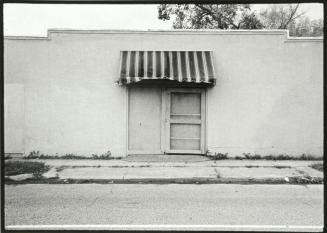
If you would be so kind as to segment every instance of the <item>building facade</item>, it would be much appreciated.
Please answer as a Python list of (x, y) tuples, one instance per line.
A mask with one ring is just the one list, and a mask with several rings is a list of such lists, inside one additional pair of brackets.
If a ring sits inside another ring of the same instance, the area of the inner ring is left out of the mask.
[(251, 30), (229, 31), (209, 30), (139, 31), (75, 30), (48, 30), (48, 37), (4, 37), (4, 50), (5, 152), (27, 154), (34, 150), (49, 155), (70, 153), (87, 156), (103, 153), (110, 150), (113, 156), (125, 156), (129, 154), (190, 154), (227, 153), (231, 157), (249, 153), (264, 155), (286, 155), (297, 156), (307, 154), (319, 157), (323, 155), (323, 38), (290, 38), (285, 30)]

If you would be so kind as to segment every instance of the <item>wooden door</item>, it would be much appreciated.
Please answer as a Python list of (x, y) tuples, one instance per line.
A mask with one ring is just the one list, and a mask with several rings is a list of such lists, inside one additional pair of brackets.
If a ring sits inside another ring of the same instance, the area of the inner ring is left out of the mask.
[(162, 96), (160, 87), (131, 87), (128, 91), (128, 149), (127, 154), (162, 154), (161, 147), (161, 98)]
[(166, 150), (167, 153), (199, 154), (205, 154), (205, 93), (203, 89), (168, 89), (167, 94), (166, 124), (167, 135)]

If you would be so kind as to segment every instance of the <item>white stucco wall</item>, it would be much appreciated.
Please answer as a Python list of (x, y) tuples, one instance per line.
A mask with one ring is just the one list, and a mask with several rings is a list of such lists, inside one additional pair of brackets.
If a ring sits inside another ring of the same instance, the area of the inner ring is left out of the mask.
[[(323, 40), (311, 39), (288, 40), (284, 31), (192, 32), (140, 32), (96, 31), (68, 31), (52, 30), (48, 39), (6, 38), (4, 47), (5, 57), (5, 104), (12, 105), (15, 101), (8, 101), (19, 95), (12, 84), (23, 86), (24, 111), (11, 117), (5, 117), (5, 135), (6, 153), (15, 150), (15, 145), (26, 153), (35, 150), (50, 154), (60, 154), (71, 153), (82, 154), (103, 153), (109, 150), (116, 156), (126, 156), (127, 101), (126, 88), (114, 84), (118, 77), (120, 50), (213, 50), (218, 85), (207, 90), (207, 146), (210, 151), (228, 153), (232, 156), (247, 153), (299, 155), (303, 153), (319, 156), (323, 156)], [(22, 143), (12, 143), (15, 128), (23, 127)]]

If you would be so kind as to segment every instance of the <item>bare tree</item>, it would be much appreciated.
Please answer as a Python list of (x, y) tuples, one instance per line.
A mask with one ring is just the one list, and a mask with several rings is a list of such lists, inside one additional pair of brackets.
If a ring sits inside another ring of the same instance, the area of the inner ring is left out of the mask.
[(272, 29), (287, 29), (290, 24), (295, 22), (295, 20), (300, 18), (304, 16), (306, 12), (304, 11), (299, 11), (300, 4), (272, 4), (267, 8), (260, 13), (260, 19), (265, 28)]

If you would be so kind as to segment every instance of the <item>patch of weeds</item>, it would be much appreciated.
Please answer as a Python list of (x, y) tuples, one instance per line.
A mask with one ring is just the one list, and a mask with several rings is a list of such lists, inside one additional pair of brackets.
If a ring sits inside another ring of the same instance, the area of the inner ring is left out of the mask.
[(292, 158), (292, 157), (288, 155), (281, 154), (277, 156), (276, 156), (275, 160), (291, 160)]
[(262, 159), (261, 155), (257, 154), (251, 155), (251, 153), (243, 153), (243, 154), (245, 158), (246, 159), (255, 160)]
[(291, 166), (285, 166), (279, 165), (275, 165), (274, 168), (280, 169), (291, 168)]
[(113, 159), (113, 157), (111, 157), (111, 153), (110, 150), (105, 153), (100, 155), (94, 154), (92, 154), (92, 159)]
[(298, 158), (301, 160), (323, 160), (323, 158), (321, 157), (316, 157), (312, 155), (308, 154), (303, 154)]
[(310, 155), (303, 154), (300, 156), (291, 156), (286, 154), (272, 155), (262, 156), (258, 154), (256, 154), (252, 155), (251, 153), (243, 153), (243, 156), (245, 157), (236, 156), (235, 159), (241, 160), (245, 159), (254, 160), (262, 160), (260, 159), (267, 160), (322, 160), (322, 157), (317, 157)]
[(76, 155), (71, 153), (67, 154), (66, 154), (60, 157), (62, 159), (87, 159), (87, 157), (83, 156)]
[(220, 152), (212, 154), (210, 153), (208, 153), (205, 155), (213, 160), (223, 160), (228, 159), (228, 153), (218, 153)]
[(35, 159), (40, 157), (40, 152), (38, 151), (34, 151), (34, 150), (30, 152), (26, 158), (29, 159)]
[(323, 172), (324, 169), (323, 164), (324, 163), (317, 163), (310, 165), (310, 167), (319, 171)]
[(322, 184), (324, 180), (323, 178), (317, 177), (303, 176), (299, 176), (301, 177), (289, 177), (289, 181), (290, 183), (303, 184)]
[(36, 178), (41, 178), (43, 173), (47, 172), (50, 168), (50, 166), (47, 166), (43, 163), (39, 162), (19, 161), (7, 161), (9, 162), (5, 162), (5, 175), (8, 176), (23, 174), (34, 174), (32, 175)]
[(105, 160), (116, 159), (113, 157), (111, 157), (112, 153), (111, 155), (111, 151), (107, 151), (106, 153), (100, 155), (94, 154), (92, 154), (92, 159), (98, 159)]
[(11, 155), (9, 154), (5, 154), (5, 158), (3, 159), (7, 160), (12, 159)]
[(105, 153), (100, 155), (99, 158), (100, 159), (112, 159), (111, 155), (112, 155), (110, 150)]
[(87, 159), (106, 160), (114, 159), (119, 160), (123, 158), (121, 157), (112, 157), (112, 155), (110, 151), (107, 151), (107, 152), (100, 155), (94, 154), (93, 153), (91, 157), (88, 156), (76, 155), (72, 153), (69, 153), (62, 156), (57, 155), (59, 154), (53, 155), (47, 155), (49, 154), (43, 155), (45, 154), (40, 153), (40, 151), (36, 151), (32, 150), (28, 155), (23, 157), (25, 159)]

